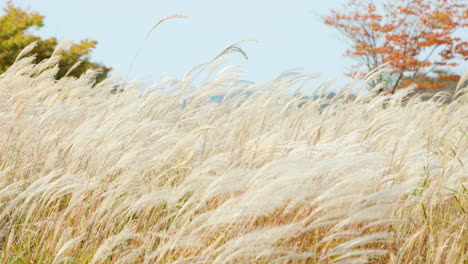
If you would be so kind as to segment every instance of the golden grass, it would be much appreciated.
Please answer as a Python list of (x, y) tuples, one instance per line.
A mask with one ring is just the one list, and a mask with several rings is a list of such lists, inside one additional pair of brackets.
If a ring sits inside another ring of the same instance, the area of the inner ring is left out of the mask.
[[(114, 84), (109, 79), (93, 87), (93, 72), (78, 79), (64, 78), (56, 82), (52, 77), (57, 71), (55, 57), (36, 65), (23, 52), (20, 59), (0, 78), (0, 258), (2, 263), (468, 263), (468, 172), (468, 95), (460, 86), (458, 97), (448, 105), (433, 100), (423, 101), (413, 98), (403, 104), (405, 91), (386, 97), (363, 93), (354, 100), (346, 100), (353, 86), (348, 86), (334, 99), (304, 100), (286, 91), (313, 77), (309, 75), (285, 74), (270, 82), (252, 85), (239, 82), (237, 71), (226, 69), (194, 89), (189, 73), (183, 81), (168, 82), (164, 88), (173, 91), (157, 90), (143, 96), (129, 84), (122, 93), (110, 94)], [(220, 104), (208, 101), (212, 95), (229, 94)], [(327, 84), (317, 92), (325, 93)]]

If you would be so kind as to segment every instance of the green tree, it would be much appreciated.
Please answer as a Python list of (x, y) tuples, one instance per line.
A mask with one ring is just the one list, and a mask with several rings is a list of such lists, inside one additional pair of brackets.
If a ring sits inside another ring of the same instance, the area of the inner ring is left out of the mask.
[[(3, 10), (4, 14), (0, 18), (0, 73), (5, 72), (14, 62), (20, 51), (35, 40), (39, 43), (33, 51), (36, 55), (36, 63), (50, 57), (58, 43), (57, 39), (53, 38), (43, 39), (28, 32), (30, 29), (43, 27), (44, 16), (34, 12), (26, 11), (14, 6), (10, 0)], [(78, 61), (82, 62), (67, 75), (77, 77), (89, 69), (96, 69), (101, 72), (97, 77), (98, 82), (104, 79), (111, 69), (100, 64), (91, 62), (89, 55), (91, 51), (96, 47), (98, 41), (90, 40), (82, 40), (77, 44), (73, 44), (67, 49), (60, 52), (61, 58), (59, 65), (60, 69), (56, 77), (58, 79), (62, 78)]]

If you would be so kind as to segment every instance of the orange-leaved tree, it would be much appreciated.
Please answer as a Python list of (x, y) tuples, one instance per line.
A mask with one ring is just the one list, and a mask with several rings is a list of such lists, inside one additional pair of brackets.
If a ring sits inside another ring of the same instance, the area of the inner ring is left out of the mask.
[[(431, 73), (444, 67), (453, 67), (458, 65), (461, 60), (468, 60), (468, 41), (456, 35), (456, 31), (468, 26), (468, 7), (465, 0), (390, 0), (386, 1), (360, 0), (350, 0), (341, 11), (334, 10), (327, 16), (322, 17), (325, 24), (337, 29), (351, 42), (351, 48), (346, 51), (345, 55), (358, 59), (359, 63), (353, 66), (352, 75), (356, 74), (355, 70), (364, 66), (369, 71), (383, 64), (388, 64), (389, 70), (386, 82), (393, 93), (398, 88), (405, 87), (412, 83), (416, 83), (418, 88), (438, 89), (444, 87), (444, 82), (435, 80)], [(443, 77), (455, 80), (460, 77), (455, 74)]]

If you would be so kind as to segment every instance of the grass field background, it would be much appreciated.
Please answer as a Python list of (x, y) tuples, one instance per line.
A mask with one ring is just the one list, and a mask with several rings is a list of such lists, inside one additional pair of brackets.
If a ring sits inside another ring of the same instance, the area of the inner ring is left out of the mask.
[[(371, 92), (363, 92), (347, 101), (352, 89), (366, 90), (362, 82), (350, 83), (335, 96), (304, 100), (300, 92), (311, 92), (301, 85), (312, 76), (305, 74), (284, 74), (269, 82), (258, 84), (242, 83), (235, 68), (214, 68), (212, 76), (197, 87), (192, 86), (196, 71), (180, 81), (168, 81), (162, 88), (142, 96), (133, 83), (126, 83), (123, 92), (110, 93), (116, 86), (110, 79), (93, 86), (92, 71), (78, 79), (66, 78), (55, 81), (57, 56), (34, 66), (25, 51), (9, 70), (0, 76), (0, 257), (1, 263), (468, 263), (468, 93), (460, 86), (449, 105), (441, 101), (445, 95), (423, 101), (417, 96), (407, 97), (408, 91), (402, 90), (391, 96), (377, 96)], [(315, 90), (315, 95), (327, 94), (328, 83)], [(220, 104), (209, 99), (224, 94)]]

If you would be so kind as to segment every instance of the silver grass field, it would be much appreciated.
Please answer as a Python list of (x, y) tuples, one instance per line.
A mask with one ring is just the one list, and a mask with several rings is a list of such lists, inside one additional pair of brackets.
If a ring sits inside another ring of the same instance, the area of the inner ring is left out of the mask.
[[(331, 83), (326, 83), (314, 90), (315, 100), (301, 96), (313, 75), (286, 73), (269, 82), (254, 84), (240, 81), (240, 72), (233, 67), (219, 68), (218, 58), (191, 71), (181, 81), (171, 81), (143, 95), (136, 82), (123, 84), (123, 92), (115, 92), (115, 82), (109, 79), (94, 86), (93, 71), (78, 78), (54, 79), (59, 55), (34, 65), (30, 46), (20, 54), (15, 64), (0, 77), (0, 263), (349, 263), (468, 263), (468, 94), (462, 79), (455, 95), (439, 94), (427, 102), (416, 96), (408, 97), (409, 89), (403, 89), (392, 95), (382, 96), (366, 91), (366, 84), (377, 78), (381, 68), (369, 75), (364, 82), (356, 81), (345, 87), (332, 99), (325, 96)], [(194, 84), (201, 69), (211, 74), (199, 84)], [(356, 98), (350, 99), (352, 88), (362, 90)], [(216, 95), (225, 95), (219, 103), (210, 99)], [(442, 103), (447, 96), (453, 96), (450, 103)], [(241, 51), (234, 44), (230, 51)]]

